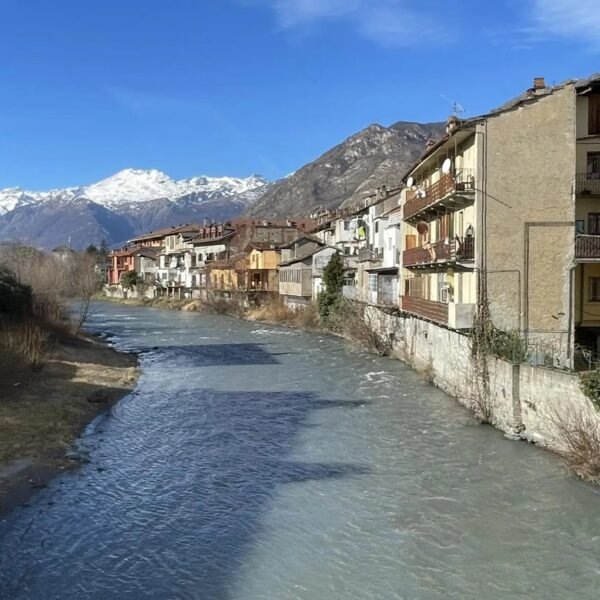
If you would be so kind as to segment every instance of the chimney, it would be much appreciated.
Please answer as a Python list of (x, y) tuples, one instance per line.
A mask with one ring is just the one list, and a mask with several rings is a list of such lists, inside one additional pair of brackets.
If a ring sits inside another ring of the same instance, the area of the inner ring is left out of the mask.
[(435, 140), (434, 140), (430, 138), (427, 141), (426, 146), (427, 151), (429, 149), (436, 144)]
[(544, 77), (535, 77), (533, 81), (533, 90), (535, 91), (542, 90), (546, 88), (545, 79)]

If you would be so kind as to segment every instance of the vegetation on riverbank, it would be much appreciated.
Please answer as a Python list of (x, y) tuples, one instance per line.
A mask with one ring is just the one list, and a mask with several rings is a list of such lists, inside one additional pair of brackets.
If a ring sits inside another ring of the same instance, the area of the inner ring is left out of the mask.
[[(95, 268), (95, 258), (88, 253), (76, 254), (67, 263), (33, 249), (19, 246), (6, 246), (0, 252), (0, 379), (2, 383), (0, 394), (0, 513), (25, 500), (35, 488), (44, 485), (57, 472), (75, 463), (65, 457), (84, 426), (98, 413), (105, 410), (132, 388), (136, 378), (136, 357), (118, 353), (102, 342), (81, 334), (80, 329), (87, 315), (92, 296), (102, 286)], [(80, 310), (70, 319), (65, 302), (78, 298)]]

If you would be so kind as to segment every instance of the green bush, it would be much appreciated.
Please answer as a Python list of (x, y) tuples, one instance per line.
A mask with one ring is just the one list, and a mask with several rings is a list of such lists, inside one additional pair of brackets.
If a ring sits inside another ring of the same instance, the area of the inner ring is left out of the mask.
[(121, 280), (122, 288), (127, 289), (132, 288), (138, 284), (141, 280), (137, 272), (135, 271), (128, 271), (122, 275)]
[(31, 311), (32, 305), (32, 291), (30, 287), (19, 283), (14, 275), (6, 271), (0, 271), (0, 315), (11, 317), (22, 317)]
[(583, 392), (592, 402), (597, 410), (600, 410), (600, 373), (599, 369), (594, 371), (586, 372), (580, 374), (580, 387)]

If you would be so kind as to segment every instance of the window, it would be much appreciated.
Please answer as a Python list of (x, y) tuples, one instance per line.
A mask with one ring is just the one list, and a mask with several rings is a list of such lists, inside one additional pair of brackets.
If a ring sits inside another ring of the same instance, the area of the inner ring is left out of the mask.
[(376, 221), (375, 224), (375, 233), (379, 233), (379, 221)]
[(576, 233), (580, 234), (584, 234), (585, 232), (585, 221), (583, 220), (576, 220)]
[(588, 135), (600, 135), (600, 94), (595, 94), (588, 97)]
[(370, 292), (374, 292), (376, 293), (378, 289), (378, 278), (377, 274), (375, 274), (371, 273), (370, 275), (369, 273), (369, 290)]
[(587, 179), (600, 179), (600, 152), (587, 152)]
[(347, 231), (350, 229), (350, 222), (348, 221), (344, 221), (344, 230)]
[(590, 277), (589, 282), (589, 302), (600, 302), (600, 277)]
[(349, 247), (348, 246), (344, 246), (344, 255), (350, 255), (352, 249)]
[(600, 235), (600, 213), (588, 213), (588, 234), (593, 235)]

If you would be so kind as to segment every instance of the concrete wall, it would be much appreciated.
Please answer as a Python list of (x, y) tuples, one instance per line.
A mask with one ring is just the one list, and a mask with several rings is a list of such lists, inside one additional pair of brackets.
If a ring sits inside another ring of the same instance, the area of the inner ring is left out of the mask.
[[(489, 384), (489, 404), (493, 424), (498, 428), (515, 436), (559, 450), (562, 446), (560, 434), (556, 424), (557, 416), (568, 421), (576, 413), (590, 414), (600, 424), (600, 417), (591, 403), (580, 390), (578, 376), (568, 372), (521, 364), (513, 364), (505, 360), (490, 358), (488, 362)], [(412, 317), (388, 314), (374, 307), (370, 307), (371, 321), (379, 327), (382, 334), (392, 339), (394, 355), (420, 372), (429, 380), (468, 408), (473, 409), (477, 406), (478, 388), (476, 383), (478, 370), (473, 365), (468, 337), (428, 322)]]
[(488, 270), (487, 284), (492, 318), (497, 326), (504, 329), (521, 329), (533, 332), (567, 332), (570, 327), (570, 269), (574, 259), (574, 234), (575, 204), (572, 190), (575, 173), (576, 123), (575, 95), (573, 87), (569, 86), (532, 104), (489, 118), (477, 127), (486, 147), (480, 158), (483, 173), (486, 177), (479, 182), (478, 204), (480, 231), (475, 232), (486, 241), (483, 268)]

